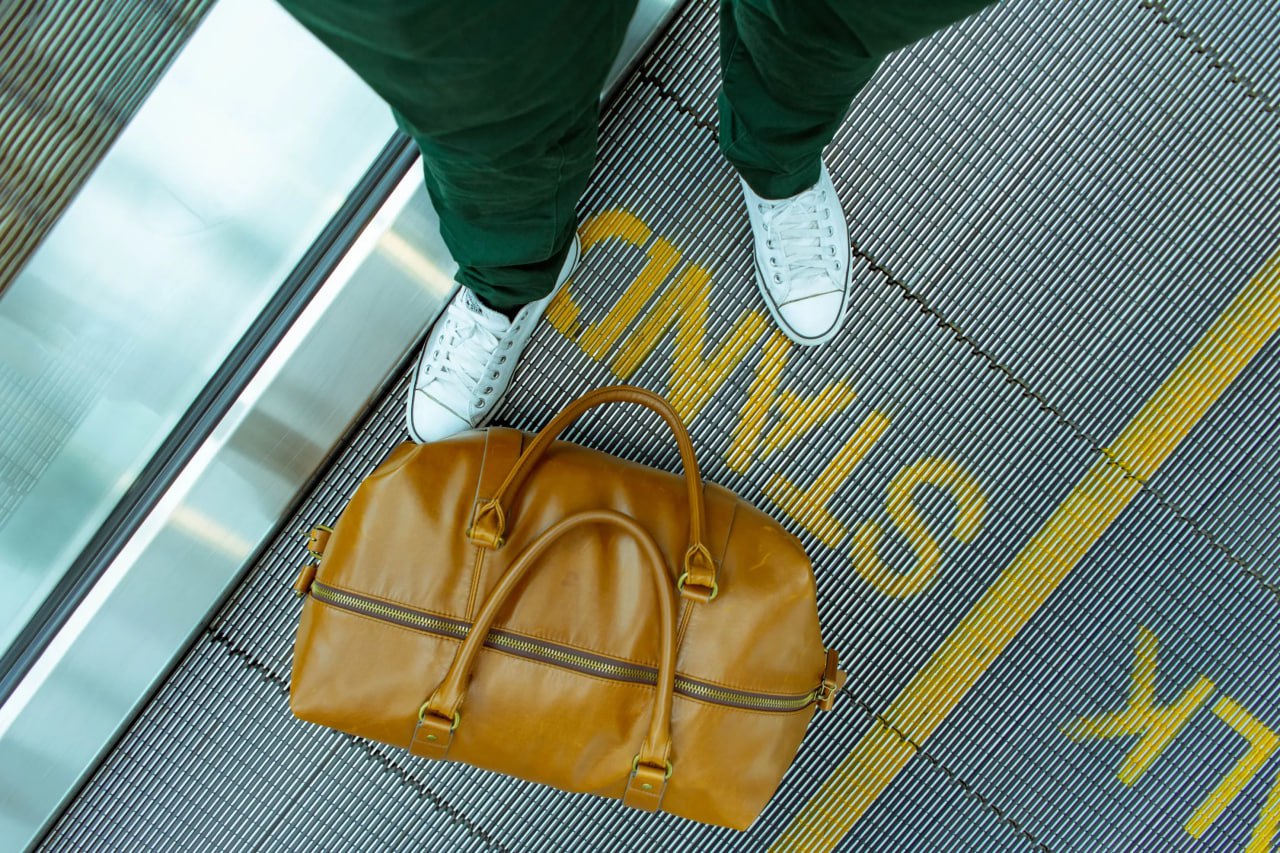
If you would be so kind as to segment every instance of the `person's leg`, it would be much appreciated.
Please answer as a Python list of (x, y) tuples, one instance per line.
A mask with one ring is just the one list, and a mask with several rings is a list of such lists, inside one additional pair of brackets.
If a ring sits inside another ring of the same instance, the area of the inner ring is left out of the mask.
[(758, 196), (776, 200), (794, 195), (818, 182), (822, 149), (833, 139), (855, 96), (870, 79), (886, 55), (994, 2), (987, 0), (721, 0), (720, 44), (723, 84), (719, 99), (721, 149)]
[(541, 0), (531, 3), (515, 0), (280, 0), (284, 6), (343, 59), (390, 104), (401, 127), (413, 136), (423, 154), (425, 182), (440, 219), (443, 238), (459, 265), (459, 288), (428, 335), (416, 365), (407, 403), (408, 434), (417, 441), (433, 441), (489, 422), (504, 395), (522, 351), (558, 285), (564, 282), (576, 262), (575, 205), (587, 182), (596, 151), (598, 95), (626, 31), (636, 0)]
[(754, 239), (757, 286), (774, 320), (793, 342), (808, 346), (824, 344), (837, 335), (848, 308), (852, 277), (847, 225), (836, 191), (822, 158), (822, 149), (830, 142), (849, 109), (853, 97), (869, 81), (886, 54), (990, 3), (986, 0), (721, 0), (720, 42), (723, 83), (719, 99), (721, 150), (739, 172)]
[(498, 0), (281, 0), (282, 4), (390, 104), (401, 127), (413, 136), (423, 153), (426, 184), (440, 218), (443, 238), (460, 267), (457, 279), (492, 307), (507, 310), (547, 295), (554, 284), (573, 238), (575, 205), (586, 184), (595, 154), (600, 90), (625, 34), (636, 0), (540, 0), (536, 3)]

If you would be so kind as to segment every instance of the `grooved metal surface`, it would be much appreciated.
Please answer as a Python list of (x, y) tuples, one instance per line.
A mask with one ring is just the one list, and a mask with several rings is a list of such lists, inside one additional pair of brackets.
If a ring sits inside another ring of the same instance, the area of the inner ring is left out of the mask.
[(0, 9), (0, 168), (0, 293), (6, 288), (38, 246), (212, 4), (212, 0), (176, 0), (164, 4), (121, 0), (80, 4), (17, 0)]
[[(334, 520), (359, 481), (405, 436), (401, 419), (407, 374), (381, 404), (45, 840), (46, 848), (760, 850), (771, 844), (869, 729), (886, 724), (891, 702), (1280, 245), (1279, 116), (1231, 75), (1271, 88), (1280, 20), (1255, 14), (1248, 29), (1212, 3), (1012, 1), (894, 56), (857, 102), (827, 157), (850, 219), (859, 289), (844, 334), (819, 351), (786, 347), (772, 331), (752, 280), (750, 238), (734, 175), (715, 148), (715, 3), (698, 0), (637, 71), (605, 117), (598, 169), (581, 207), (587, 235), (608, 233), (606, 214), (635, 218), (652, 233), (640, 248), (616, 238), (596, 243), (524, 359), (502, 416), (520, 428), (536, 428), (576, 394), (621, 379), (665, 392), (684, 407), (706, 476), (765, 508), (804, 540), (814, 560), (826, 638), (849, 662), (850, 682), (836, 713), (819, 716), (776, 798), (750, 831), (740, 834), (547, 789), (455, 764), (436, 764), (292, 720), (285, 700), (297, 604), (287, 588), (304, 556), (302, 530)], [(910, 742), (916, 755), (840, 844), (839, 850), (1239, 850), (1265, 834), (1280, 758), (1256, 745), (1280, 730), (1280, 583), (1279, 342), (1272, 339), (1073, 570), (926, 743)], [(1170, 707), (1202, 676), (1213, 688), (1130, 785), (1118, 776), (1147, 729), (1084, 740), (1063, 733), (1074, 720), (1124, 710), (1133, 699), (1135, 663), (1151, 636), (1158, 649), (1150, 710)], [(585, 418), (569, 438), (673, 470), (679, 458), (655, 419), (617, 406)], [(642, 341), (643, 315), (609, 333), (606, 321), (662, 239), (683, 261), (652, 299), (676, 301), (683, 330)], [(964, 490), (937, 476), (914, 491), (915, 534), (886, 498), (912, 471), (962, 473)], [(778, 426), (807, 399), (838, 382), (853, 393), (790, 433)], [(1187, 828), (1227, 778), (1239, 781), (1195, 839)], [(966, 500), (984, 506), (976, 532), (953, 537)], [(1234, 58), (1236, 72), (1190, 42), (1185, 30)], [(709, 273), (705, 300), (685, 277), (692, 264)], [(930, 578), (903, 596), (893, 581), (920, 573)], [(885, 532), (876, 546), (859, 545), (875, 525)], [(1231, 776), (1251, 748), (1262, 760)]]

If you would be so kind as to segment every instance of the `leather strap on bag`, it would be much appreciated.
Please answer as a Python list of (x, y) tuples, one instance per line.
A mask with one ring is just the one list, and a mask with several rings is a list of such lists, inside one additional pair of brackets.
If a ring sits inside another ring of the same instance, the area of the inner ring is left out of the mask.
[(483, 547), (498, 548), (503, 545), (508, 522), (502, 501), (514, 496), (534, 466), (563, 431), (588, 410), (605, 403), (624, 402), (641, 405), (660, 415), (675, 436), (682, 460), (687, 487), (690, 522), (690, 544), (685, 554), (678, 586), (682, 597), (706, 603), (716, 597), (718, 590), (716, 579), (717, 567), (706, 544), (705, 512), (702, 484), (694, 447), (686, 429), (675, 410), (660, 396), (634, 386), (608, 386), (589, 392), (568, 405), (538, 433), (489, 501), (478, 509), (467, 535), (472, 542)]
[(461, 720), (460, 708), (475, 662), (499, 611), (540, 556), (562, 536), (581, 525), (605, 523), (620, 527), (637, 539), (649, 570), (659, 605), (660, 652), (656, 688), (647, 735), (632, 765), (623, 804), (650, 811), (658, 810), (673, 769), (670, 760), (670, 726), (676, 669), (676, 602), (668, 567), (653, 537), (632, 518), (614, 511), (601, 509), (578, 513), (558, 522), (519, 555), (489, 595), (442, 682), (419, 710), (419, 720), (409, 749), (424, 758), (445, 758)]

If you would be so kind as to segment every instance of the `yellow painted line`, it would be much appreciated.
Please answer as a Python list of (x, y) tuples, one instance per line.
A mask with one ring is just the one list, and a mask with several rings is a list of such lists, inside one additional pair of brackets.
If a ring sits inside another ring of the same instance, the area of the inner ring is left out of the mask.
[(878, 720), (780, 836), (772, 850), (831, 850), (893, 781), (915, 752), (893, 729), (922, 746), (1046, 600), (1164, 462), (1280, 326), (1280, 255), (1278, 251), (1260, 269), (1110, 447), (1111, 459), (1101, 457), (883, 714), (888, 726)]

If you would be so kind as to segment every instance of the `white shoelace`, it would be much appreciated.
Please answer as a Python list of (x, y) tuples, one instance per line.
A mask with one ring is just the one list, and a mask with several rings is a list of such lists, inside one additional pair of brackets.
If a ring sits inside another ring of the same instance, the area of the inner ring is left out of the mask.
[(824, 190), (815, 187), (792, 198), (774, 202), (764, 202), (760, 217), (768, 235), (766, 250), (780, 258), (780, 265), (769, 271), (771, 288), (786, 287), (786, 292), (778, 295), (784, 300), (790, 297), (802, 298), (831, 290), (823, 237), (830, 237), (830, 228), (822, 224), (823, 196)]
[(486, 363), (510, 325), (505, 319), (479, 309), (470, 293), (466, 292), (450, 302), (440, 320), (442, 326), (435, 346), (431, 354), (425, 381), (418, 388), (461, 417), (467, 420), (473, 397), (482, 397), (482, 382)]

